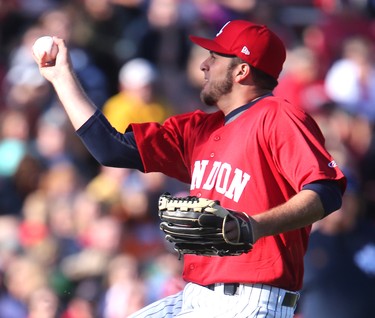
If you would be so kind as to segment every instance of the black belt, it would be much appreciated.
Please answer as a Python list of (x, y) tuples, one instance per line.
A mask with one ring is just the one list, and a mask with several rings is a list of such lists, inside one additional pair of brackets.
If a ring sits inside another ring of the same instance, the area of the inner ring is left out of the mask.
[[(298, 300), (299, 296), (298, 294), (289, 292), (285, 292), (285, 295), (281, 306), (290, 307), (294, 308)], [(224, 283), (224, 294), (227, 295), (235, 295), (240, 284), (238, 283)], [(215, 290), (215, 288), (216, 284), (210, 284), (205, 286), (203, 286), (213, 291)]]
[[(232, 295), (236, 294), (237, 290), (239, 286), (239, 283), (225, 283), (224, 286), (224, 294), (227, 295)], [(215, 290), (215, 284), (211, 284), (206, 286), (205, 287), (213, 291)]]

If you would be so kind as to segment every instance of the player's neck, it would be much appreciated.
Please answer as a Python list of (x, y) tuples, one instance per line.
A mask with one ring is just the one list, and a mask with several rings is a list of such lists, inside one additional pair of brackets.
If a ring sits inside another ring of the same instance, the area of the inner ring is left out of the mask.
[(233, 121), (238, 117), (244, 112), (255, 104), (260, 100), (264, 98), (272, 95), (272, 92), (270, 92), (258, 97), (247, 103), (239, 107), (238, 107), (231, 112), (225, 116), (225, 125)]
[(244, 105), (251, 103), (264, 96), (265, 95), (270, 94), (273, 92), (269, 90), (256, 90), (258, 91), (254, 91), (249, 94), (245, 95), (235, 94), (229, 94), (225, 97), (227, 98), (222, 98), (217, 105), (220, 110), (225, 114), (223, 115), (227, 115), (236, 109), (243, 106)]

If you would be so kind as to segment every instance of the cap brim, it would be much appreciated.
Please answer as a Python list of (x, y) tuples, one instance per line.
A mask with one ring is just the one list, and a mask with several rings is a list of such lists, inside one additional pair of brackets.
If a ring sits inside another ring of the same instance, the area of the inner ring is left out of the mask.
[(205, 38), (194, 36), (190, 35), (189, 37), (191, 41), (199, 46), (200, 46), (207, 50), (223, 54), (232, 55), (234, 54), (225, 49), (216, 42), (213, 40)]

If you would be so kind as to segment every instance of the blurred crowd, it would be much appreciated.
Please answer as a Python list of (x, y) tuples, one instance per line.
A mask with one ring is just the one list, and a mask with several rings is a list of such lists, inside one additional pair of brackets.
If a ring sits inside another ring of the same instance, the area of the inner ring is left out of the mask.
[(157, 202), (161, 192), (188, 195), (189, 187), (158, 173), (144, 174), (131, 170), (99, 166), (83, 146), (61, 108), (51, 86), (40, 75), (31, 53), (32, 43), (41, 35), (55, 35), (64, 38), (70, 50), (74, 68), (87, 94), (119, 131), (124, 131), (130, 122), (154, 121), (161, 122), (170, 115), (201, 109), (208, 111), (199, 101), (199, 89), (204, 76), (198, 66), (207, 53), (189, 42), (188, 34), (211, 37), (230, 19), (247, 19), (267, 25), (281, 37), (287, 46), (288, 56), (275, 93), (307, 111), (316, 119), (326, 139), (326, 145), (348, 178), (348, 187), (341, 210), (314, 224), (306, 259), (305, 284), (297, 310), (299, 318), (352, 317), (375, 317), (372, 301), (375, 294), (375, 176), (375, 2), (370, 0), (0, 0), (0, 318), (123, 318), (150, 302), (178, 291), (184, 286), (181, 276), (182, 263), (159, 229)]

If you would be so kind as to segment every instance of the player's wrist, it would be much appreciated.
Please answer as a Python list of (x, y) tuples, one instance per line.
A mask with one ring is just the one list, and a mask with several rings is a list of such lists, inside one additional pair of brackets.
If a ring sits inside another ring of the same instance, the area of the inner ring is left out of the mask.
[(250, 216), (243, 212), (239, 214), (239, 216), (243, 221), (241, 225), (240, 224), (241, 241), (252, 246), (254, 243), (254, 235), (251, 221)]

